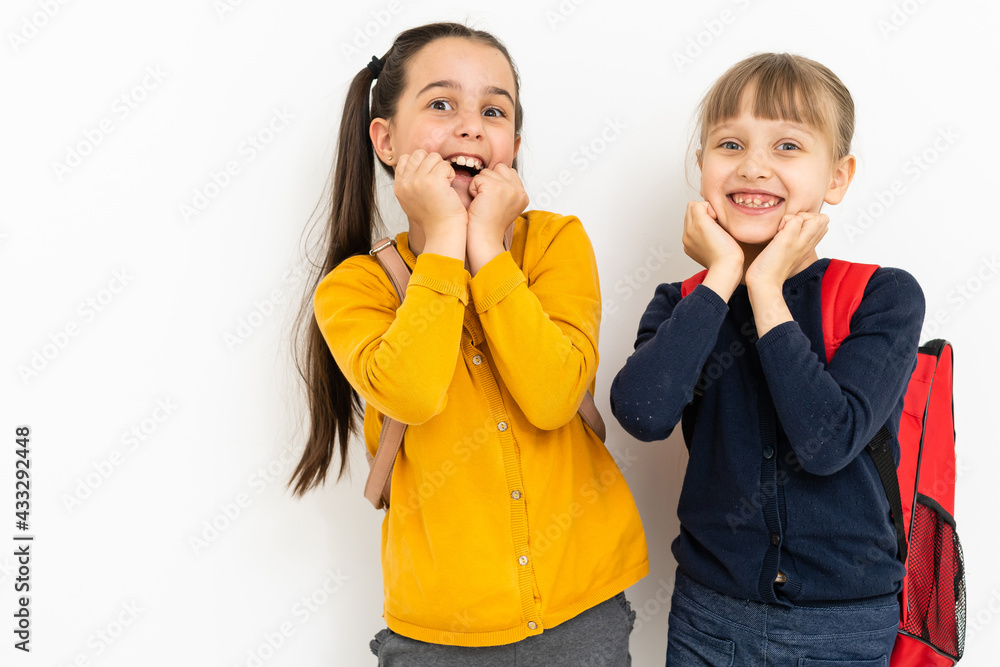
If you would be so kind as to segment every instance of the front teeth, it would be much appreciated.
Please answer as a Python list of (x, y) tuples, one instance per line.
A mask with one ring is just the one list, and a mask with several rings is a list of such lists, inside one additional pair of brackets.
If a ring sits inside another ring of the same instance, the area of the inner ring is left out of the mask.
[(463, 156), (459, 156), (451, 158), (451, 162), (460, 166), (465, 166), (479, 170), (483, 170), (483, 165), (481, 161), (475, 158)]
[(741, 205), (752, 207), (759, 207), (764, 208), (776, 206), (780, 201), (780, 199), (776, 199), (765, 202), (759, 197), (745, 197), (741, 194), (734, 194), (733, 197), (734, 202)]

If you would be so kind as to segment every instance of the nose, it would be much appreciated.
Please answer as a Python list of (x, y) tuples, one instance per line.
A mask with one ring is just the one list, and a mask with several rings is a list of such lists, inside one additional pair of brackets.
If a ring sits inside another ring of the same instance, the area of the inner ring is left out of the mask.
[(748, 180), (770, 177), (771, 172), (770, 157), (767, 150), (761, 149), (745, 149), (737, 171), (738, 175)]
[(478, 111), (474, 109), (468, 109), (460, 111), (456, 116), (456, 133), (463, 138), (480, 139), (483, 135), (483, 124), (482, 117)]

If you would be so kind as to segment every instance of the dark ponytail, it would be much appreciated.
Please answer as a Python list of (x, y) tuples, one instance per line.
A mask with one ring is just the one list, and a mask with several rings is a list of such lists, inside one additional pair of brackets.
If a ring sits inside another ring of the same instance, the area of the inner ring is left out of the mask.
[[(374, 238), (373, 232), (383, 226), (376, 199), (375, 156), (369, 135), (369, 126), (373, 118), (391, 119), (395, 116), (398, 99), (405, 88), (408, 62), (426, 45), (440, 38), (455, 37), (489, 45), (500, 51), (510, 62), (517, 91), (515, 98), (515, 134), (519, 136), (523, 114), (520, 101), (518, 74), (506, 48), (491, 34), (454, 23), (437, 23), (410, 29), (400, 34), (382, 60), (382, 69), (376, 81), (373, 70), (366, 66), (353, 79), (349, 88), (340, 127), (336, 160), (330, 189), (329, 212), (320, 245), (319, 262), (313, 262), (313, 273), (295, 324), (294, 333), (296, 367), (305, 384), (310, 415), (309, 434), (303, 454), (289, 482), (297, 496), (324, 482), (333, 460), (335, 444), (339, 450), (340, 460), (337, 479), (346, 471), (349, 438), (357, 431), (362, 408), (360, 399), (335, 362), (317, 325), (313, 311), (313, 295), (321, 280), (348, 257), (367, 253)], [(387, 165), (381, 164), (390, 176), (394, 173)]]

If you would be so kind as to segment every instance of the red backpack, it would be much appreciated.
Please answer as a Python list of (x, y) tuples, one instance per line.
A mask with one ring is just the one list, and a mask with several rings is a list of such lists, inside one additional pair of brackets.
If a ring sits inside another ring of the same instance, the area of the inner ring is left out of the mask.
[[(954, 518), (956, 467), (952, 388), (953, 355), (951, 344), (938, 338), (919, 347), (917, 364), (908, 384), (899, 428), (900, 462), (897, 470), (890, 445), (891, 435), (884, 425), (866, 446), (878, 471), (889, 502), (897, 534), (898, 553), (907, 568), (900, 597), (901, 621), (891, 659), (891, 667), (951, 667), (963, 656), (965, 635), (966, 597), (963, 556)], [(822, 319), (827, 363), (850, 332), (851, 319), (877, 266), (832, 260), (822, 279), (821, 296)], [(704, 280), (705, 270), (683, 282), (681, 296), (685, 296)]]

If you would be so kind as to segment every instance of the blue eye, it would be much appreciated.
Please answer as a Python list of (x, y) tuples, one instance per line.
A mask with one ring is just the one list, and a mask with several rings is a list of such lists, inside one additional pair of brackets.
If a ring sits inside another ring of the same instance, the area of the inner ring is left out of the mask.
[[(799, 147), (795, 144), (791, 142), (784, 142), (777, 147), (781, 150), (799, 150)], [(784, 148), (788, 146), (790, 148)]]
[(430, 108), (437, 110), (451, 110), (452, 108), (450, 103), (445, 100), (435, 100), (430, 104)]
[(741, 148), (739, 144), (733, 141), (725, 141), (720, 144), (721, 148), (728, 150), (740, 150)]

